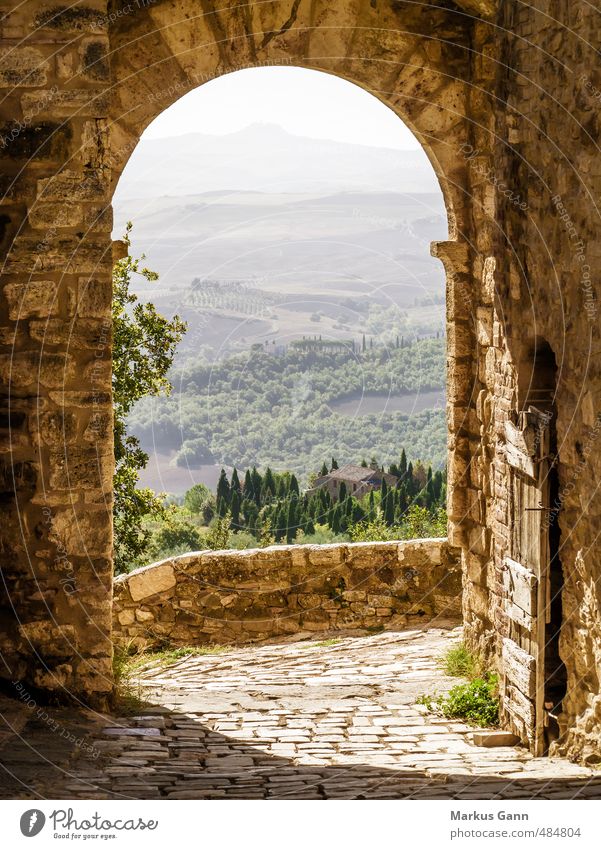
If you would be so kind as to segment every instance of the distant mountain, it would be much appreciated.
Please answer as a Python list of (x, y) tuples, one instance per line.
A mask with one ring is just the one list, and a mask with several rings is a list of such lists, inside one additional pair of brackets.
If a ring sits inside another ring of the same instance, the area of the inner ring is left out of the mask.
[(115, 201), (119, 207), (125, 199), (189, 195), (228, 190), (261, 192), (296, 193), (355, 191), (385, 191), (419, 193), (439, 193), (437, 180), (423, 150), (400, 150), (356, 145), (292, 135), (279, 126), (270, 124), (256, 124), (234, 133), (225, 135), (190, 134), (171, 138), (141, 140), (132, 157), (118, 186)]
[(222, 355), (260, 342), (278, 345), (298, 336), (320, 333), (333, 338), (383, 333), (390, 323), (373, 308), (414, 309), (405, 324), (416, 333), (436, 332), (440, 327), (440, 298), (444, 296), (444, 275), (440, 261), (430, 256), (430, 241), (446, 238), (447, 226), (442, 197), (424, 153), (360, 146), (294, 136), (273, 125), (256, 125), (227, 136), (190, 135), (141, 142), (125, 172), (115, 198), (115, 238), (121, 237), (127, 220), (133, 220), (132, 254), (146, 254), (148, 266), (161, 274), (156, 286), (132, 281), (140, 296), (150, 298), (168, 314), (176, 310), (187, 319), (190, 328), (180, 349), (183, 356), (203, 345)]

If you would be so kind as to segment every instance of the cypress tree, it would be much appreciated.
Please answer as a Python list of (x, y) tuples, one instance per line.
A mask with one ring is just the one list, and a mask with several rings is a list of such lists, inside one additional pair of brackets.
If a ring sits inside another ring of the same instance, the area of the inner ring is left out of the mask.
[(381, 500), (382, 504), (383, 504), (387, 494), (388, 490), (387, 482), (386, 482), (385, 478), (382, 478), (381, 491)]
[(276, 487), (275, 480), (272, 472), (270, 468), (271, 467), (267, 467), (263, 480), (262, 485), (262, 497), (267, 500), (275, 495)]
[(332, 457), (332, 462), (330, 471), (333, 471), (339, 469), (338, 464), (335, 458)]
[(436, 500), (434, 490), (434, 486), (431, 478), (427, 481), (426, 488), (426, 507), (430, 510), (434, 505)]
[(402, 484), (399, 488), (397, 492), (397, 507), (399, 516), (402, 517), (407, 510), (408, 506), (408, 500), (406, 488), (405, 484)]
[(230, 506), (229, 501), (226, 501), (225, 498), (218, 498), (216, 506), (217, 508), (217, 514), (222, 520), (228, 510)]
[(277, 542), (281, 541), (286, 533), (286, 524), (287, 516), (285, 508), (282, 504), (276, 512), (274, 516), (274, 535)]
[(233, 489), (231, 497), (230, 506), (232, 526), (237, 529), (241, 528), (240, 523), (240, 494), (237, 489)]
[(371, 490), (369, 496), (369, 514), (371, 519), (375, 518), (375, 501), (374, 490)]
[(340, 531), (340, 519), (341, 519), (339, 506), (337, 505), (334, 509), (332, 518), (331, 527), (333, 533), (338, 534)]
[(319, 476), (322, 477), (327, 476), (329, 472), (326, 464), (325, 461), (322, 465)]
[(290, 499), (286, 519), (286, 539), (288, 544), (291, 544), (294, 540), (296, 535), (297, 529), (296, 504), (295, 499)]
[(388, 526), (392, 526), (394, 523), (394, 494), (392, 490), (388, 490), (384, 499), (384, 509), (383, 507), (384, 515), (384, 520)]
[(362, 352), (365, 352), (366, 350), (366, 337), (364, 333), (362, 336)]
[(413, 465), (411, 461), (410, 461), (407, 468), (407, 488), (408, 494), (413, 495), (414, 493)]
[(404, 447), (402, 450), (399, 468), (400, 473), (402, 478), (406, 475), (407, 471), (407, 459)]
[(363, 521), (366, 517), (363, 509), (359, 503), (355, 500), (352, 506), (352, 512), (351, 517), (353, 524)]
[(252, 485), (253, 491), (253, 497), (257, 506), (261, 507), (260, 501), (262, 481), (262, 478), (260, 474), (254, 465), (251, 472)]
[(346, 485), (344, 481), (343, 480), (340, 484), (338, 498), (339, 502), (343, 502), (346, 498), (347, 494), (347, 490)]
[(222, 467), (216, 490), (216, 498), (218, 505), (220, 501), (225, 501), (227, 506), (229, 505), (230, 499), (230, 485), (225, 471)]
[(252, 479), (251, 474), (249, 469), (247, 469), (245, 474), (244, 485), (244, 495), (246, 499), (254, 499), (252, 484)]
[(232, 474), (230, 488), (231, 492), (236, 491), (240, 496), (241, 492), (241, 487), (237, 470), (234, 466)]
[(290, 478), (289, 491), (291, 494), (295, 494), (298, 497), (300, 494), (299, 485), (296, 477), (293, 473)]

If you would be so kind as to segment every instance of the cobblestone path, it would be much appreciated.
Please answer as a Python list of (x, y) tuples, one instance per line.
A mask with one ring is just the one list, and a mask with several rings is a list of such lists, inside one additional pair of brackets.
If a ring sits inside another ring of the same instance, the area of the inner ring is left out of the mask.
[[(414, 702), (419, 693), (441, 692), (458, 682), (442, 675), (437, 661), (448, 646), (460, 637), (460, 629), (442, 627), (328, 641), (232, 649), (218, 655), (189, 656), (166, 668), (148, 667), (139, 674), (139, 686), (148, 705), (139, 716), (120, 719), (96, 716), (87, 741), (99, 755), (95, 759), (74, 746), (68, 762), (49, 779), (41, 769), (31, 791), (14, 792), (21, 798), (331, 799), (456, 798), (601, 798), (601, 774), (558, 759), (534, 758), (522, 748), (478, 748), (471, 743), (471, 729), (462, 723), (434, 717)], [(16, 758), (11, 763), (18, 775)]]

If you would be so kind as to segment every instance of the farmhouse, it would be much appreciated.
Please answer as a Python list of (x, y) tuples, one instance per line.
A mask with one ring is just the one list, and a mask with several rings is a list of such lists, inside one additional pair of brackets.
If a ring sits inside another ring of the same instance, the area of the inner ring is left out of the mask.
[(351, 464), (347, 464), (339, 469), (334, 469), (328, 474), (320, 477), (315, 480), (313, 487), (309, 492), (313, 493), (321, 489), (326, 489), (334, 502), (339, 498), (341, 486), (344, 482), (345, 487), (343, 491), (356, 497), (360, 498), (372, 491), (381, 489), (384, 480), (388, 487), (394, 487), (398, 482), (398, 478), (391, 474), (385, 473), (378, 468), (358, 466)]

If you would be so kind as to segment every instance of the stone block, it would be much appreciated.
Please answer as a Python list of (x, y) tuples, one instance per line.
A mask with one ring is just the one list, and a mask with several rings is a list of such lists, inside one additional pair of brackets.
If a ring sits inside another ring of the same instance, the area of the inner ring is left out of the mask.
[(89, 317), (108, 318), (110, 314), (112, 294), (112, 287), (110, 279), (95, 279), (81, 278), (78, 284), (76, 310), (77, 314), (82, 317)]
[(78, 318), (72, 321), (51, 318), (38, 321), (29, 321), (29, 336), (36, 341), (41, 342), (46, 346), (59, 346), (74, 350), (81, 349), (91, 350), (106, 344), (106, 335), (103, 323), (97, 320)]
[(50, 316), (58, 311), (58, 302), (57, 298), (58, 286), (53, 280), (31, 280), (26, 283), (10, 283), (4, 287), (4, 293), (9, 309), (9, 318), (14, 321), (37, 317), (38, 318)]
[(69, 445), (59, 452), (50, 452), (49, 462), (50, 474), (50, 486), (55, 489), (72, 489), (76, 488), (86, 490), (99, 488), (109, 492), (112, 487), (112, 478), (114, 466), (114, 458), (108, 454), (101, 454), (96, 447), (81, 447), (77, 445)]
[(141, 609), (137, 609), (135, 613), (135, 620), (142, 623), (151, 621), (155, 618), (153, 613), (150, 611), (146, 611)]
[[(57, 546), (59, 553), (66, 556), (75, 555), (86, 557), (109, 555), (112, 549), (112, 514), (108, 511), (80, 514), (75, 507), (69, 509), (57, 509), (53, 512), (48, 534), (48, 539)], [(74, 579), (77, 586), (77, 573)]]
[(490, 748), (497, 747), (513, 747), (520, 744), (520, 738), (509, 732), (498, 730), (480, 730), (472, 732), (472, 740), (475, 746)]
[(73, 413), (63, 410), (64, 411), (42, 413), (37, 417), (31, 417), (30, 422), (30, 427), (34, 440), (47, 445), (66, 444), (72, 444), (77, 438), (77, 429), (78, 419)]
[(36, 387), (41, 386), (48, 388), (57, 389), (61, 387), (74, 376), (76, 369), (76, 361), (70, 354), (29, 351), (0, 355), (0, 383), (17, 386), (21, 389), (28, 386)]
[(53, 203), (38, 202), (31, 207), (28, 213), (28, 219), (32, 228), (37, 229), (64, 228), (76, 226), (81, 223), (83, 214), (81, 205), (75, 204)]
[(69, 89), (58, 91), (52, 99), (48, 98), (47, 92), (43, 90), (25, 93), (20, 100), (24, 115), (35, 115), (43, 118), (48, 117), (65, 119), (74, 116), (79, 117), (103, 117), (107, 114), (109, 98), (105, 89)]
[(161, 564), (148, 567), (134, 572), (129, 575), (127, 581), (130, 593), (133, 601), (138, 601), (149, 597), (156, 594), (170, 589), (176, 585), (176, 579), (173, 567), (169, 561)]
[(135, 620), (134, 610), (126, 609), (121, 611), (117, 614), (117, 618), (120, 624), (124, 626), (133, 624)]
[(32, 47), (22, 47), (13, 46), (0, 49), (0, 87), (12, 89), (16, 87), (30, 87), (45, 86), (47, 77), (47, 62), (44, 56), (39, 50)]

